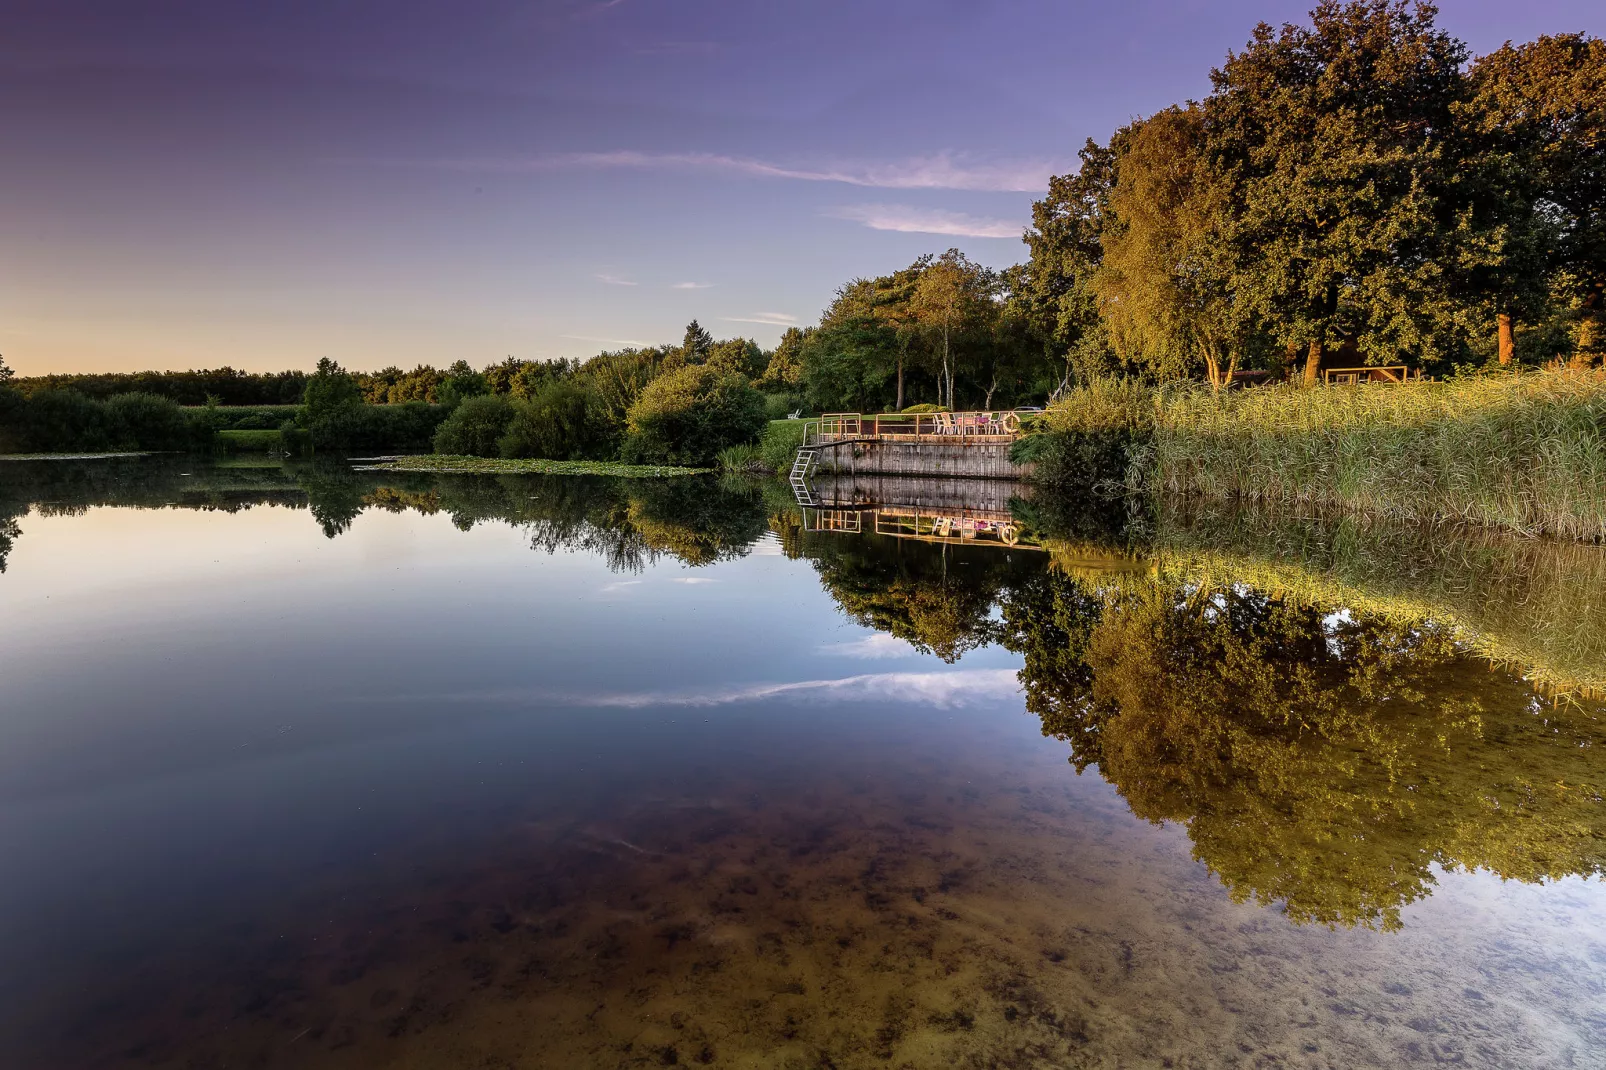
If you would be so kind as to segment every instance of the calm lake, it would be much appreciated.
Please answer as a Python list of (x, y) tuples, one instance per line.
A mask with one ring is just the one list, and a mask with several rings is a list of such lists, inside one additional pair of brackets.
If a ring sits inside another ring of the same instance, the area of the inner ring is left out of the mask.
[(1606, 549), (1280, 517), (1052, 508), (997, 485), (819, 487), (819, 507), (799, 508), (787, 488), (711, 478), (659, 481), (390, 474), (337, 465), (227, 464), (160, 458), (0, 465), (0, 1066), (21, 1068), (436, 1067), (1606, 1067)]

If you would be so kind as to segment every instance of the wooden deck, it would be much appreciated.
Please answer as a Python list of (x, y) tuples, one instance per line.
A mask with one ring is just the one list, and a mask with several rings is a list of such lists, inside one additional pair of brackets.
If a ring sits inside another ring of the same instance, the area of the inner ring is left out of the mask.
[(816, 505), (807, 480), (814, 470), (854, 474), (861, 472), (903, 476), (1018, 480), (1030, 475), (1030, 465), (1017, 465), (1009, 459), (1010, 447), (1022, 434), (1020, 413), (1012, 411), (950, 413), (884, 414), (834, 413), (804, 421), (803, 435), (789, 477), (801, 505)]
[(817, 447), (859, 442), (926, 443), (949, 445), (1008, 445), (1021, 435), (1020, 415), (1012, 411), (976, 411), (954, 413), (882, 414), (836, 413), (805, 421), (803, 445)]

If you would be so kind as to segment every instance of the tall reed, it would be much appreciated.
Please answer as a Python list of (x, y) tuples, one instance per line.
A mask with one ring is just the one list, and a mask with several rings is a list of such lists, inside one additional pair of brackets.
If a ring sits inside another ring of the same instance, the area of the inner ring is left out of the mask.
[(1561, 370), (1436, 382), (1313, 388), (1273, 387), (1231, 392), (1177, 391), (1160, 395), (1153, 437), (1139, 467), (1153, 489), (1166, 493), (1310, 506), (1318, 509), (1414, 520), (1462, 520), (1531, 535), (1544, 534), (1591, 540), (1606, 539), (1606, 374), (1587, 371)]

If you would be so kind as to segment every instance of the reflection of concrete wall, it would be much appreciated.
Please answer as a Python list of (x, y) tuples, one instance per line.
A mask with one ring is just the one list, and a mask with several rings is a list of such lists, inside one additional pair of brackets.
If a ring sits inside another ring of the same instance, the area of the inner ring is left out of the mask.
[(848, 444), (820, 450), (819, 468), (839, 472), (1020, 480), (1030, 476), (1032, 466), (1014, 464), (1009, 461), (1009, 444), (953, 443), (908, 443), (879, 441)]
[(968, 511), (1007, 514), (1011, 497), (1030, 498), (1032, 487), (1024, 483), (994, 479), (917, 478), (866, 473), (858, 475), (825, 473), (813, 482), (813, 490), (817, 500), (824, 506), (875, 505), (916, 507), (934, 510)]

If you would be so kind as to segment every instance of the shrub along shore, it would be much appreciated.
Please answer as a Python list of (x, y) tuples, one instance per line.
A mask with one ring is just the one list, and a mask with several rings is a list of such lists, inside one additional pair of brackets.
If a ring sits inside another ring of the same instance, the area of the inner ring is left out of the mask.
[(1560, 369), (1533, 373), (1480, 375), (1440, 382), (1308, 388), (1277, 386), (1236, 391), (1170, 388), (1151, 389), (1126, 381), (1094, 382), (1052, 406), (1039, 425), (1043, 431), (1017, 444), (1015, 457), (1038, 462), (1038, 478), (1069, 493), (1136, 491), (1188, 498), (1249, 501), (1336, 514), (1350, 513), (1429, 523), (1466, 522), (1522, 534), (1606, 542), (1606, 373)]

